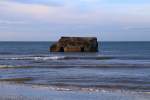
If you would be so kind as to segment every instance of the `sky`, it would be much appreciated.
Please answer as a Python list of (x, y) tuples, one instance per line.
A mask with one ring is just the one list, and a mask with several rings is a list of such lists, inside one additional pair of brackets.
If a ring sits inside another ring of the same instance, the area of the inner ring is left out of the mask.
[(0, 0), (0, 41), (54, 41), (58, 40), (62, 36), (74, 36), (93, 37), (97, 37), (99, 41), (150, 41), (150, 0)]

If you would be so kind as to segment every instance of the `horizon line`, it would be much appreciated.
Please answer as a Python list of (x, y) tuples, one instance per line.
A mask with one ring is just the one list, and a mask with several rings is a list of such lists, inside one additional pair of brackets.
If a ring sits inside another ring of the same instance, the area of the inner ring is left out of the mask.
[[(30, 41), (25, 41), (27, 40), (23, 41), (17, 41), (19, 40), (16, 41), (12, 40), (10, 41), (0, 41), (1, 42), (57, 42), (57, 40), (53, 41), (47, 41), (43, 40), (41, 41), (42, 40), (38, 41), (36, 40)], [(124, 41), (125, 40), (121, 41), (99, 41), (98, 39), (98, 42), (150, 42), (150, 41), (132, 41), (128, 40)]]

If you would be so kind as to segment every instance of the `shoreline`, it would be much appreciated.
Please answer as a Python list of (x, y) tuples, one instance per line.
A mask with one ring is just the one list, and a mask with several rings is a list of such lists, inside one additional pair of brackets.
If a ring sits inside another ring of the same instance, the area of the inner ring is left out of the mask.
[(150, 96), (150, 93), (148, 92), (141, 92), (123, 91), (104, 91), (106, 90), (101, 91), (85, 90), (87, 89), (83, 90), (79, 91), (80, 90), (71, 90), (63, 88), (54, 87), (42, 86), (38, 85), (34, 86), (35, 85), (18, 84), (12, 83), (0, 82), (0, 100), (36, 100), (36, 99), (41, 100), (149, 100)]

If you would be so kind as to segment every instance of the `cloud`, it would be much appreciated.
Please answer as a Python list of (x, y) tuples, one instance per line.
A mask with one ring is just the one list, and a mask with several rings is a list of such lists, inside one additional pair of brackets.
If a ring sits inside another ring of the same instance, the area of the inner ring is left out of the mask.
[[(11, 16), (19, 17), (19, 18), (21, 17), (25, 19), (27, 18), (36, 20), (35, 19), (44, 21), (57, 22), (65, 22), (67, 23), (68, 21), (72, 22), (88, 20), (90, 21), (91, 19), (89, 15), (89, 13), (83, 13), (85, 14), (80, 13), (80, 10), (78, 9), (74, 9), (73, 7), (69, 6), (64, 6), (56, 7), (50, 6), (39, 4), (27, 4), (15, 2), (10, 2), (6, 1), (8, 2), (0, 2), (0, 7), (1, 11), (5, 11), (6, 12), (2, 13), (2, 15)], [(92, 14), (91, 16), (93, 16)]]
[[(90, 33), (93, 35), (100, 33), (105, 33), (104, 35), (102, 34), (102, 36), (107, 37), (107, 38), (111, 36), (118, 37), (122, 35), (119, 35), (126, 32), (126, 34), (134, 31), (135, 33), (138, 32), (136, 27), (139, 29), (146, 26), (150, 26), (150, 12), (149, 14), (150, 8), (150, 4), (119, 4), (118, 6), (118, 3), (114, 4), (104, 2), (104, 0), (60, 0), (7, 0), (3, 0), (5, 1), (0, 1), (0, 23), (1, 27), (0, 34), (5, 33), (12, 33), (19, 38), (20, 35), (17, 36), (17, 34), (21, 34), (28, 33), (30, 34), (24, 34), (27, 35), (32, 34), (32, 36), (36, 36), (38, 34), (42, 33), (47, 36), (51, 36), (47, 33), (64, 33), (67, 35), (72, 34), (79, 35), (81, 35), (76, 33), (82, 33), (82, 35)], [(142, 30), (148, 30), (148, 28), (146, 29), (142, 28)], [(61, 34), (57, 34), (58, 37)], [(56, 36), (55, 34), (52, 35)], [(149, 31), (144, 31), (147, 32)], [(111, 35), (109, 34), (112, 33)]]
[(140, 4), (145, 4), (150, 3), (150, 1), (148, 0), (100, 0), (105, 3), (116, 4), (133, 4), (131, 5)]
[(124, 27), (124, 30), (127, 31), (135, 31), (146, 32), (150, 32), (150, 27), (148, 26), (127, 26), (129, 27)]
[[(8, 16), (16, 16), (20, 18), (21, 17), (25, 19), (37, 19), (37, 20), (50, 22), (57, 23), (69, 23), (67, 22), (76, 23), (82, 22), (85, 23), (92, 23), (103, 21), (101, 22), (105, 21), (112, 22), (112, 21), (116, 22), (121, 21), (122, 23), (133, 22), (137, 22), (142, 21), (140, 22), (145, 22), (148, 20), (149, 20), (150, 13), (149, 12), (150, 8), (149, 4), (139, 5), (102, 5), (98, 3), (97, 4), (98, 0), (79, 0), (79, 2), (78, 3), (74, 1), (64, 0), (63, 1), (64, 6), (52, 6), (44, 5), (39, 3), (23, 3), (22, 4), (23, 0), (21, 0), (22, 2), (2, 1), (0, 3), (0, 11)], [(30, 2), (35, 2), (35, 0), (31, 0)], [(40, 0), (36, 0), (41, 2), (43, 2)], [(86, 3), (84, 4), (80, 3), (82, 2)], [(85, 6), (83, 7), (78, 7), (80, 6)], [(46, 0), (42, 1), (45, 2), (46, 2)], [(27, 2), (28, 1), (29, 2), (29, 0), (25, 1)], [(12, 0), (15, 1), (17, 1), (16, 0)], [(94, 7), (91, 6), (94, 5)], [(84, 11), (81, 10), (84, 9)], [(58, 2), (57, 0), (55, 1)]]
[(6, 0), (4, 1), (14, 2), (26, 4), (40, 4), (50, 6), (62, 6), (64, 4), (64, 0), (59, 1), (61, 0)]
[(1, 10), (6, 11), (4, 13), (14, 14), (19, 15), (30, 15), (39, 17), (43, 15), (46, 15), (49, 11), (49, 7), (42, 5), (37, 5), (27, 4), (12, 2), (0, 2), (0, 5), (1, 11), (3, 11)]
[(7, 25), (10, 24), (25, 24), (29, 23), (25, 21), (13, 20), (15, 21), (9, 20), (0, 20), (0, 24), (4, 24), (2, 25), (7, 24)]

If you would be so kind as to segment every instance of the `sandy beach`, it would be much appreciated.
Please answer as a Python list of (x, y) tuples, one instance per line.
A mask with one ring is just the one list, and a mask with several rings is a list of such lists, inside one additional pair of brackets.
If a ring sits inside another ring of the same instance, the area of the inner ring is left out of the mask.
[(0, 100), (149, 100), (150, 96), (150, 94), (148, 93), (142, 93), (126, 91), (91, 91), (76, 91), (59, 89), (59, 90), (52, 88), (44, 86), (33, 86), (17, 84), (3, 83), (4, 82), (0, 83)]

